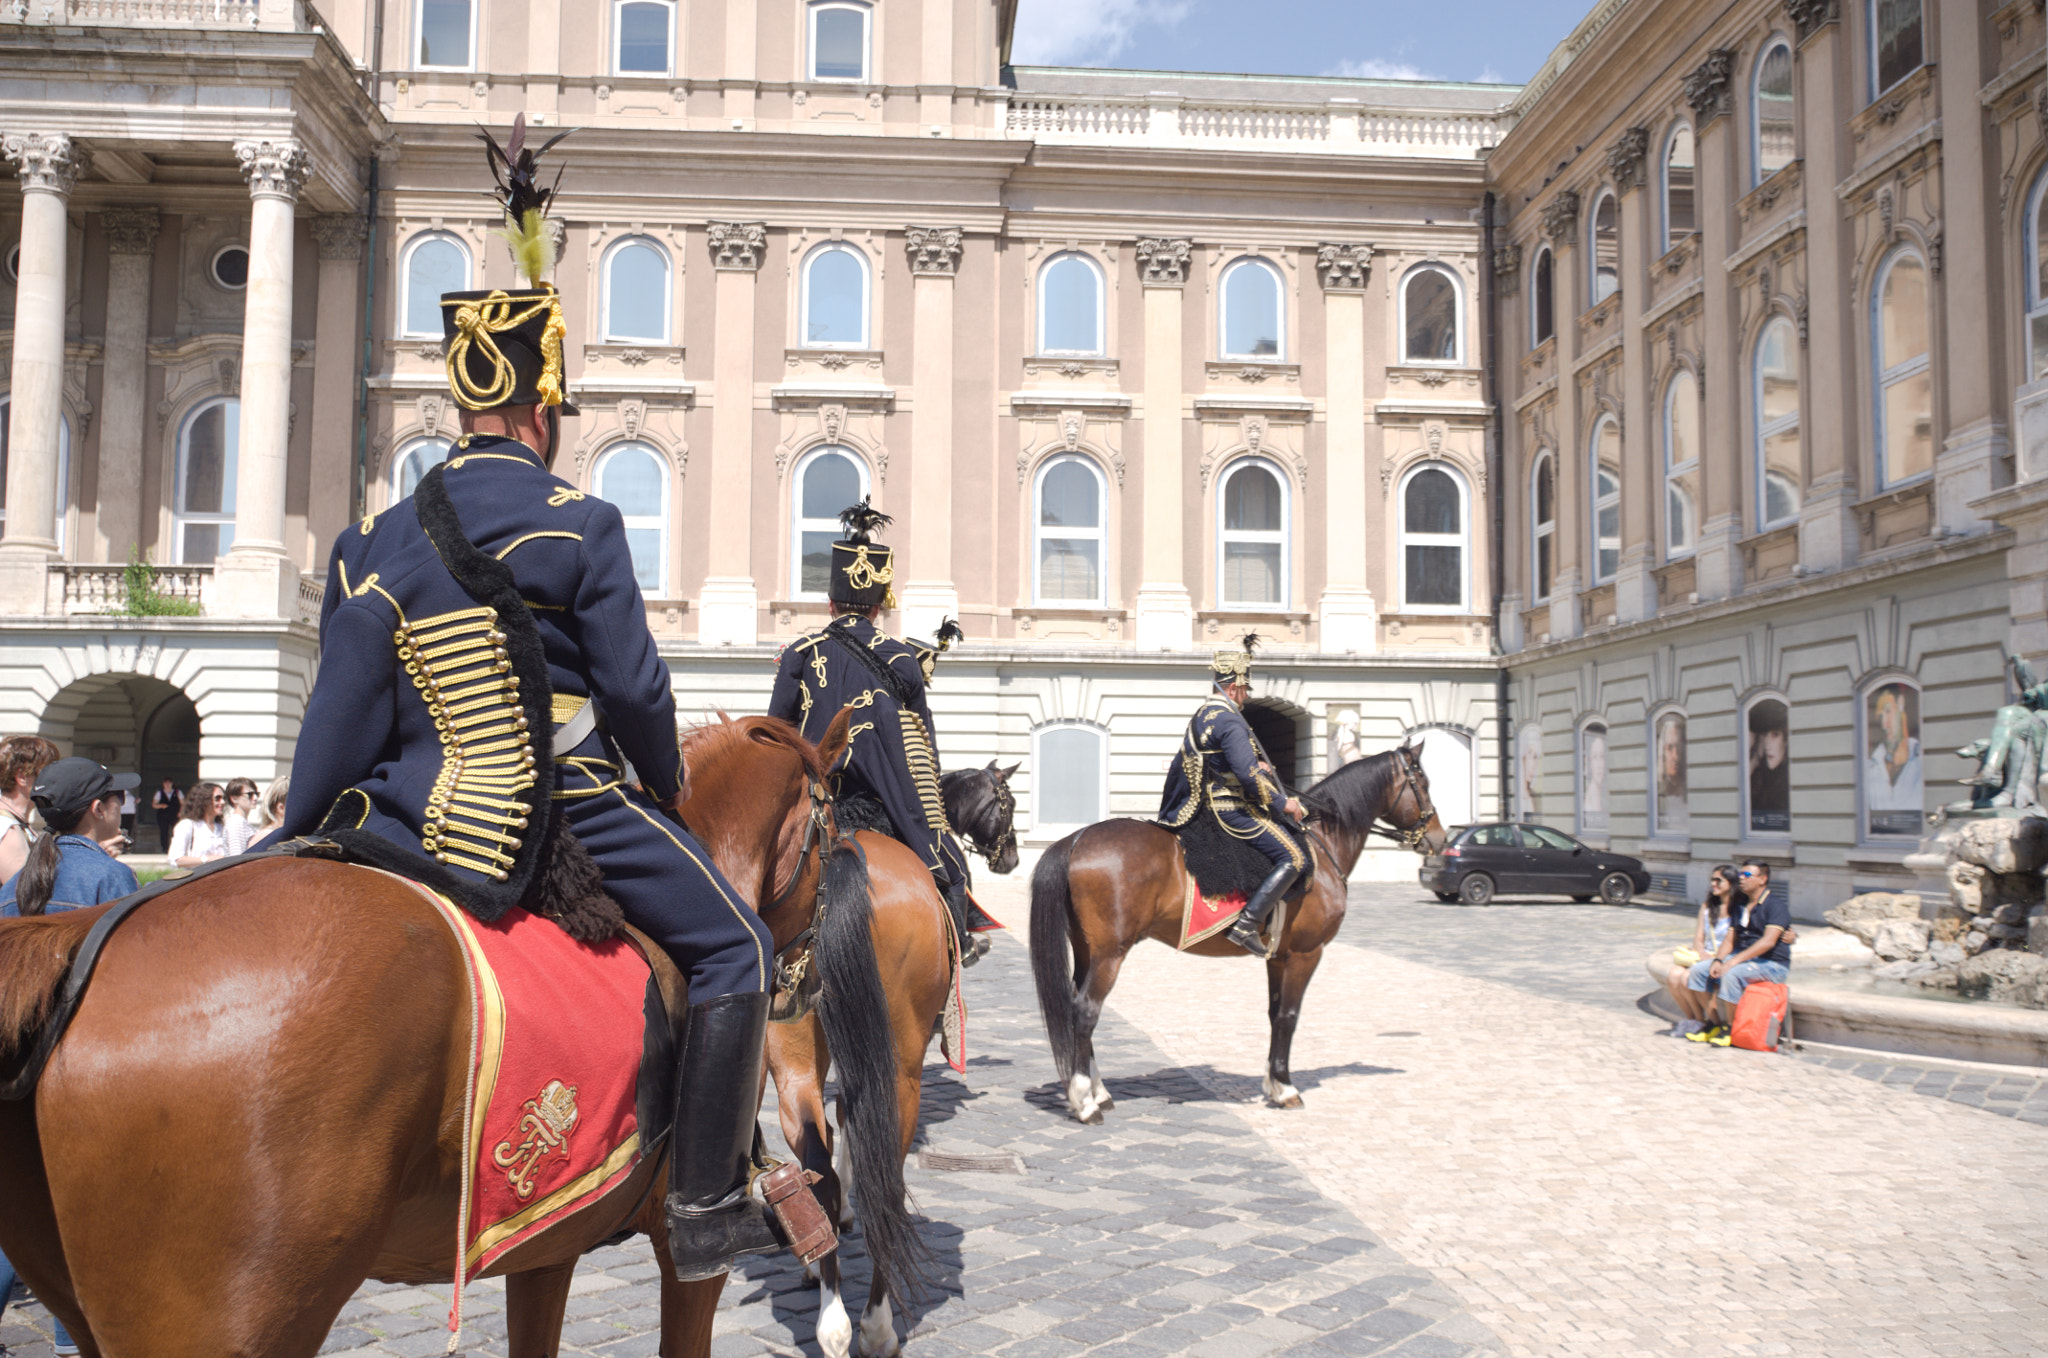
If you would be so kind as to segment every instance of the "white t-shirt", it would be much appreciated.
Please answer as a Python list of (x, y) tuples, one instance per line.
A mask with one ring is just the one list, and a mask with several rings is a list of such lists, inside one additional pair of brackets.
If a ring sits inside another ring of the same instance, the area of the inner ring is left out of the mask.
[(204, 858), (220, 856), (228, 851), (222, 830), (204, 822), (185, 818), (179, 820), (174, 828), (168, 853), (173, 862), (182, 857), (195, 856)]
[(226, 812), (224, 819), (224, 836), (227, 853), (240, 855), (257, 837), (248, 819), (236, 810), (231, 809)]

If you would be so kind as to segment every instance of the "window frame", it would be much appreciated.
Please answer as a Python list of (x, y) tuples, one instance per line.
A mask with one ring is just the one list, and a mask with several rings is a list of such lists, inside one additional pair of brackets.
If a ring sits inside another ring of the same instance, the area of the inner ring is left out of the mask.
[[(1795, 382), (1799, 398), (1797, 411), (1793, 415), (1766, 422), (1764, 407), (1762, 361), (1767, 337), (1778, 327), (1794, 330), (1794, 321), (1780, 313), (1772, 312), (1758, 331), (1752, 350), (1750, 370), (1752, 410), (1751, 429), (1751, 452), (1757, 531), (1761, 532), (1798, 522), (1800, 510), (1779, 519), (1769, 519), (1765, 450), (1767, 438), (1791, 431), (1798, 434), (1803, 461), (1804, 374), (1798, 372), (1797, 343), (1788, 345), (1787, 352), (1792, 356)], [(1803, 504), (1805, 486), (1802, 478), (1799, 497)]]
[[(1611, 834), (1614, 819), (1612, 774), (1614, 766), (1613, 753), (1613, 725), (1602, 716), (1594, 715), (1581, 720), (1575, 728), (1574, 757), (1574, 836), (1582, 842)], [(1604, 750), (1605, 769), (1602, 781), (1602, 804), (1597, 825), (1589, 815), (1584, 794), (1586, 784), (1588, 739), (1597, 727)]]
[[(194, 404), (179, 421), (173, 449), (173, 480), (171, 490), (171, 525), (172, 565), (197, 565), (210, 563), (186, 561), (183, 529), (189, 525), (224, 525), (232, 529), (236, 521), (235, 505), (240, 497), (237, 471), (239, 448), (225, 451), (226, 480), (232, 488), (228, 507), (221, 511), (189, 511), (183, 508), (191, 431), (200, 417), (212, 408), (234, 406), (234, 424), (238, 431), (240, 401), (238, 397), (223, 394), (208, 397)], [(232, 534), (229, 541), (215, 559), (232, 549)]]
[(787, 522), (790, 526), (787, 560), (789, 598), (794, 601), (828, 601), (829, 591), (806, 591), (802, 589), (803, 534), (807, 531), (830, 531), (836, 536), (843, 530), (835, 511), (832, 517), (817, 519), (803, 517), (803, 477), (821, 457), (829, 455), (844, 456), (854, 462), (858, 475), (860, 497), (864, 499), (872, 494), (872, 473), (866, 457), (846, 443), (822, 442), (806, 450), (795, 462), (789, 482)]
[[(1932, 377), (1936, 298), (1935, 281), (1924, 256), (1915, 245), (1903, 242), (1885, 256), (1874, 275), (1870, 296), (1870, 333), (1871, 353), (1869, 371), (1872, 379), (1874, 479), (1878, 488), (1886, 491), (1932, 478), (1932, 454), (1929, 469), (1899, 479), (1889, 475), (1886, 456), (1885, 394), (1891, 386), (1919, 375), (1922, 371), (1929, 372), (1929, 418), (1933, 422), (1938, 395)], [(1917, 358), (1884, 368), (1883, 306), (1886, 286), (1899, 261), (1910, 256), (1922, 271), (1927, 299), (1925, 346)]]
[[(1233, 459), (1215, 479), (1215, 511), (1216, 533), (1215, 570), (1217, 607), (1222, 610), (1271, 613), (1291, 610), (1293, 594), (1292, 545), (1293, 508), (1291, 482), (1280, 466), (1269, 458), (1253, 455)], [(1231, 601), (1225, 591), (1227, 547), (1234, 542), (1278, 545), (1280, 549), (1279, 600), (1256, 602)], [(1277, 530), (1226, 529), (1227, 485), (1233, 478), (1251, 468), (1258, 468), (1274, 478), (1280, 490), (1281, 527)]]
[[(862, 250), (848, 241), (835, 239), (822, 242), (806, 253), (799, 269), (797, 348), (808, 350), (869, 350), (873, 331), (873, 264)], [(861, 283), (860, 310), (860, 334), (856, 341), (814, 341), (809, 338), (809, 320), (812, 303), (812, 270), (821, 259), (836, 253), (843, 253), (853, 258), (859, 266)]]
[[(1658, 196), (1660, 256), (1668, 253), (1683, 241), (1698, 235), (1698, 134), (1687, 119), (1679, 119), (1672, 124), (1663, 141), (1658, 163)], [(1682, 131), (1692, 138), (1694, 149), (1694, 183), (1692, 187), (1694, 226), (1681, 238), (1674, 236), (1671, 218), (1670, 158), (1674, 142)]]
[[(1106, 274), (1099, 262), (1085, 252), (1074, 250), (1057, 252), (1043, 262), (1037, 273), (1034, 282), (1036, 310), (1036, 353), (1041, 356), (1080, 357), (1102, 357), (1106, 355), (1107, 335)], [(1095, 287), (1094, 325), (1095, 343), (1092, 348), (1082, 350), (1050, 348), (1047, 343), (1047, 291), (1045, 280), (1054, 268), (1069, 261), (1079, 261), (1091, 274)]]
[(467, 60), (461, 65), (430, 65), (424, 61), (424, 11), (427, 0), (413, 0), (413, 35), (412, 50), (415, 60), (410, 69), (424, 71), (449, 71), (472, 72), (478, 68), (478, 12), (481, 0), (465, 0), (468, 16)]
[[(1622, 290), (1620, 250), (1621, 242), (1620, 198), (1612, 189), (1603, 187), (1596, 193), (1585, 222), (1586, 259), (1588, 291), (1585, 308), (1590, 309), (1619, 294)], [(1598, 222), (1602, 206), (1608, 203), (1613, 205), (1615, 229), (1615, 269), (1613, 290), (1603, 295), (1599, 291), (1600, 280)]]
[[(1532, 464), (1529, 486), (1531, 604), (1549, 602), (1554, 594), (1556, 577), (1559, 566), (1557, 551), (1558, 504), (1557, 459), (1554, 448), (1540, 448)], [(1551, 516), (1547, 521), (1537, 517), (1541, 510), (1540, 484), (1546, 468), (1551, 478)], [(1541, 544), (1547, 537), (1551, 551), (1551, 570), (1549, 580), (1544, 579), (1541, 562)]]
[[(672, 495), (673, 466), (660, 449), (643, 439), (622, 438), (605, 445), (591, 462), (590, 494), (619, 509), (626, 531), (654, 529), (659, 533), (659, 547), (657, 581), (653, 591), (641, 586), (643, 599), (665, 599), (670, 597), (672, 532), (670, 514)], [(659, 511), (654, 514), (634, 514), (624, 505), (603, 495), (604, 475), (610, 463), (626, 452), (642, 453), (654, 461), (661, 486)]]
[[(71, 505), (71, 432), (68, 412), (59, 409), (59, 435), (53, 522), (53, 534), (58, 552), (63, 554), (67, 541), (67, 520)], [(4, 498), (5, 463), (0, 463), (0, 529), (4, 529), (6, 514)], [(12, 394), (0, 392), (0, 423), (10, 419)], [(10, 460), (13, 454), (10, 426), (7, 451)]]
[[(806, 46), (804, 68), (806, 81), (847, 85), (860, 85), (877, 83), (874, 79), (874, 7), (859, 0), (812, 0), (807, 6), (805, 22)], [(856, 11), (862, 18), (862, 70), (859, 77), (823, 76), (818, 73), (818, 16), (828, 10)]]
[[(1031, 596), (1034, 606), (1094, 608), (1105, 606), (1110, 592), (1109, 517), (1108, 477), (1092, 455), (1075, 451), (1064, 451), (1044, 460), (1034, 472), (1028, 508), (1030, 519), (1030, 570)], [(1096, 478), (1100, 521), (1092, 531), (1063, 530), (1052, 536), (1061, 539), (1092, 539), (1098, 543), (1098, 593), (1093, 599), (1045, 598), (1042, 593), (1040, 574), (1046, 525), (1042, 521), (1042, 497), (1045, 480), (1053, 469), (1068, 463), (1082, 464)]]
[[(674, 0), (613, 0), (611, 11), (612, 26), (611, 43), (612, 72), (615, 77), (659, 79), (672, 78), (676, 70), (677, 5)], [(628, 4), (654, 4), (664, 9), (667, 15), (666, 66), (660, 71), (627, 71), (622, 67), (623, 25), (623, 11)]]
[[(1399, 611), (1408, 614), (1462, 614), (1471, 612), (1471, 491), (1463, 472), (1450, 462), (1440, 459), (1426, 459), (1408, 468), (1397, 482), (1394, 509), (1397, 518), (1396, 539)], [(1412, 544), (1419, 546), (1458, 546), (1460, 601), (1455, 605), (1414, 603), (1409, 597), (1407, 567), (1407, 547)], [(1432, 470), (1439, 471), (1449, 476), (1458, 493), (1460, 530), (1453, 535), (1413, 532), (1407, 526), (1406, 497), (1408, 487), (1419, 474)]]
[[(1796, 49), (1790, 39), (1782, 34), (1774, 33), (1764, 41), (1753, 63), (1750, 84), (1750, 163), (1749, 186), (1756, 187), (1785, 167), (1766, 171), (1763, 166), (1761, 80), (1766, 62), (1773, 51), (1782, 48), (1787, 52), (1792, 68), (1791, 93), (1793, 134), (1796, 140), (1798, 121), (1798, 86), (1796, 68)], [(1798, 159), (1795, 154), (1787, 158), (1787, 165)]]
[(410, 266), (418, 250), (430, 242), (443, 242), (454, 245), (464, 261), (464, 287), (455, 291), (466, 291), (475, 278), (475, 259), (465, 242), (452, 231), (430, 229), (416, 233), (404, 243), (399, 256), (398, 338), (405, 340), (418, 339), (443, 340), (445, 332), (439, 321), (438, 294), (435, 309), (436, 325), (430, 330), (409, 330), (413, 283)]
[[(1529, 299), (1529, 320), (1532, 350), (1555, 338), (1557, 329), (1556, 320), (1555, 253), (1547, 242), (1538, 247), (1531, 271)], [(1549, 317), (1547, 330), (1545, 330), (1540, 291), (1545, 286), (1548, 290)]]
[[(623, 237), (606, 247), (601, 263), (600, 334), (604, 343), (627, 344), (672, 345), (674, 332), (673, 317), (674, 264), (666, 249), (652, 237), (636, 234)], [(612, 329), (612, 274), (616, 262), (625, 251), (633, 248), (646, 248), (653, 251), (662, 263), (661, 303), (662, 332), (659, 337), (617, 335)]]
[[(387, 484), (389, 496), (387, 507), (396, 504), (410, 493), (401, 490), (403, 471), (406, 463), (416, 454), (430, 445), (439, 445), (444, 449), (442, 462), (452, 453), (453, 441), (436, 435), (421, 435), (408, 440), (401, 446), (389, 465)], [(430, 468), (422, 467), (422, 475)]]
[(1866, 54), (1870, 94), (1867, 102), (1874, 102), (1891, 89), (1902, 83), (1928, 64), (1928, 25), (1927, 7), (1923, 0), (1915, 0), (1920, 12), (1920, 61), (1889, 84), (1880, 85), (1880, 61), (1877, 7), (1881, 0), (1866, 0), (1864, 12), (1867, 41)]
[[(1615, 468), (1615, 489), (1611, 497), (1602, 495), (1599, 488), (1600, 443), (1603, 430), (1610, 424), (1615, 426), (1619, 437), (1619, 421), (1612, 412), (1603, 410), (1594, 421), (1587, 448), (1588, 540), (1590, 549), (1588, 578), (1592, 587), (1610, 583), (1618, 577), (1619, 559), (1625, 549), (1621, 519), (1624, 488), (1624, 469), (1619, 459)], [(1599, 517), (1601, 510), (1610, 503), (1615, 510), (1617, 523), (1616, 546), (1616, 570), (1606, 574), (1601, 574)]]
[[(248, 286), (248, 273), (250, 262), (249, 246), (245, 241), (236, 240), (221, 244), (210, 254), (206, 272), (206, 279), (213, 286), (225, 292), (236, 293), (246, 293)], [(225, 282), (219, 275), (219, 268), (222, 259), (231, 252), (239, 251), (244, 257), (244, 282), (238, 285)]]
[[(1052, 766), (1042, 753), (1042, 739), (1049, 732), (1077, 729), (1092, 735), (1097, 745), (1097, 807), (1101, 818), (1110, 815), (1110, 732), (1100, 724), (1078, 719), (1057, 719), (1042, 723), (1031, 730), (1031, 769), (1038, 771)], [(1072, 822), (1052, 820), (1045, 816), (1044, 794), (1048, 781), (1034, 771), (1032, 785), (1030, 834), (1036, 836), (1049, 827), (1065, 833), (1094, 822)]]
[[(1242, 361), (1256, 363), (1285, 363), (1290, 361), (1288, 297), (1285, 273), (1275, 263), (1261, 255), (1247, 254), (1232, 260), (1217, 275), (1218, 356), (1220, 361)], [(1274, 283), (1276, 354), (1245, 354), (1232, 352), (1227, 348), (1229, 333), (1229, 283), (1232, 275), (1244, 267), (1263, 270)]]
[[(1466, 299), (1457, 270), (1438, 261), (1426, 260), (1413, 266), (1404, 273), (1398, 293), (1397, 322), (1402, 364), (1408, 366), (1464, 367), (1466, 338), (1464, 322)], [(1453, 356), (1449, 359), (1419, 358), (1409, 353), (1408, 290), (1423, 273), (1434, 272), (1445, 277), (1451, 283), (1453, 300)], [(1553, 269), (1553, 326), (1555, 322), (1555, 294)]]
[[(2041, 229), (2042, 212), (2048, 208), (2048, 163), (2037, 169), (2033, 185), (2026, 200), (2026, 209), (2021, 236), (2023, 253), (2020, 274), (2024, 280), (2023, 353), (2025, 382), (2040, 380), (2032, 375), (2038, 370), (2048, 370), (2048, 288), (2042, 275), (2042, 251), (2048, 241)], [(2037, 325), (2044, 331), (2044, 340), (2038, 352), (2034, 338)]]
[[(1692, 501), (1689, 540), (1683, 549), (1673, 548), (1670, 515), (1670, 499), (1674, 483), (1690, 472), (1696, 474), (1700, 471), (1700, 452), (1696, 445), (1692, 450), (1692, 457), (1682, 462), (1674, 462), (1671, 455), (1674, 442), (1674, 426), (1680, 378), (1691, 379), (1696, 407), (1700, 403), (1698, 375), (1681, 364), (1667, 380), (1661, 405), (1662, 447), (1665, 489), (1662, 540), (1663, 558), (1666, 562), (1691, 558), (1697, 550), (1700, 526), (1698, 498), (1687, 492)], [(1702, 440), (1704, 433), (1704, 409), (1698, 411), (1698, 432)]]

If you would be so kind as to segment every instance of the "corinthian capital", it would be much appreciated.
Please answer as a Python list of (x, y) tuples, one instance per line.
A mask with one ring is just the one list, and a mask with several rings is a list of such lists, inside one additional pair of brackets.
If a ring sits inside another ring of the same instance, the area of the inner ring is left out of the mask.
[(1694, 110), (1698, 129), (1702, 129), (1715, 118), (1730, 112), (1732, 107), (1731, 86), (1736, 53), (1731, 49), (1720, 48), (1709, 51), (1705, 60), (1684, 79), (1684, 95)]
[(711, 222), (708, 235), (715, 270), (753, 272), (758, 271), (766, 246), (765, 224), (756, 222)]
[(1633, 188), (1647, 183), (1647, 159), (1649, 151), (1650, 135), (1647, 127), (1635, 126), (1626, 129), (1618, 140), (1606, 151), (1606, 162), (1618, 192), (1625, 193)]
[(293, 139), (237, 141), (234, 150), (252, 197), (272, 197), (295, 200), (310, 171), (310, 159), (303, 148)]
[(320, 258), (324, 260), (359, 260), (367, 233), (367, 222), (362, 215), (354, 213), (315, 216), (312, 222)]
[(1189, 238), (1146, 238), (1138, 238), (1135, 254), (1141, 266), (1141, 284), (1147, 287), (1180, 287), (1185, 286), (1192, 246)]
[(116, 207), (101, 212), (102, 226), (108, 242), (110, 253), (121, 255), (147, 255), (153, 253), (160, 228), (160, 216), (156, 207)]
[(1318, 246), (1316, 266), (1326, 291), (1354, 291), (1363, 289), (1369, 279), (1373, 246), (1361, 243), (1323, 243)]
[(958, 261), (962, 252), (963, 228), (950, 226), (909, 226), (906, 231), (906, 243), (912, 274), (918, 275), (952, 276), (956, 274)]
[(19, 177), (24, 189), (68, 195), (78, 179), (90, 165), (90, 155), (68, 135), (60, 133), (23, 133), (7, 135), (0, 145), (8, 159), (16, 162)]

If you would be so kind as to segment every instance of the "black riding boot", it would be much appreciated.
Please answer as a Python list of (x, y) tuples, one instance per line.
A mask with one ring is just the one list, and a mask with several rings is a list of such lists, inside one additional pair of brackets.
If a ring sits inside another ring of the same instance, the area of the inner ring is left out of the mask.
[(958, 937), (962, 968), (973, 966), (990, 948), (985, 936), (971, 931), (973, 916), (982, 914), (970, 901), (964, 883), (955, 883), (942, 891)]
[(1298, 878), (1298, 870), (1286, 864), (1275, 868), (1256, 890), (1227, 934), (1228, 939), (1256, 957), (1269, 958), (1272, 952), (1259, 935), (1277, 903)]
[(721, 996), (691, 1006), (677, 1085), (666, 1214), (675, 1275), (680, 1282), (700, 1280), (723, 1274), (738, 1255), (771, 1252), (783, 1247), (766, 1207), (749, 1193), (751, 1157), (756, 1134), (770, 997), (765, 991)]

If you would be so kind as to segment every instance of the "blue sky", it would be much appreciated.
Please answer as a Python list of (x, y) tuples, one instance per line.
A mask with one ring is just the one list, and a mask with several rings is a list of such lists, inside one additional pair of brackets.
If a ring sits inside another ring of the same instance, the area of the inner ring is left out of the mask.
[(1240, 0), (1022, 0), (1012, 58), (1018, 63), (1264, 74), (1320, 74), (1422, 79), (1525, 81), (1589, 10), (1594, 0), (1434, 0), (1267, 0), (1262, 5)]

